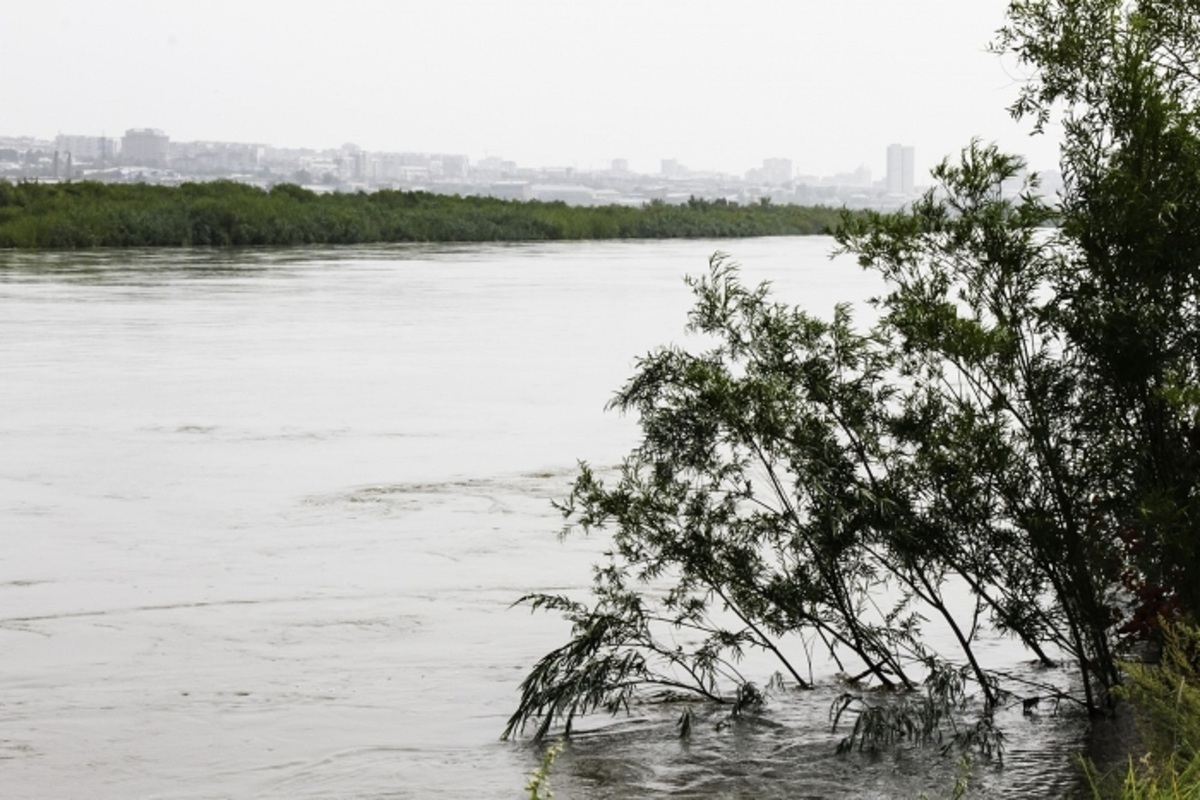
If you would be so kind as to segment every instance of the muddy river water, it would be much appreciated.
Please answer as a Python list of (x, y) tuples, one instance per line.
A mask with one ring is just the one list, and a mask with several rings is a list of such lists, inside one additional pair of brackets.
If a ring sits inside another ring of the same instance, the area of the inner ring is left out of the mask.
[[(824, 314), (839, 300), (862, 300), (876, 290), (874, 279), (845, 260), (830, 262), (831, 239), (813, 237), (743, 240), (274, 250), (0, 254), (0, 793), (8, 798), (517, 798), (540, 753), (530, 743), (498, 740), (526, 669), (566, 634), (560, 620), (509, 607), (525, 591), (580, 591), (604, 542), (555, 538), (560, 523), (549, 501), (564, 494), (578, 459), (612, 465), (637, 440), (635, 422), (602, 410), (640, 353), (680, 339), (690, 296), (681, 276), (701, 273), (714, 250), (730, 250), (750, 280), (771, 279), (782, 297)], [(773, 698), (764, 714), (718, 731), (701, 716), (689, 742), (674, 737), (674, 711), (648, 708), (615, 720), (589, 720), (552, 769), (557, 798), (949, 796), (959, 766), (922, 749), (838, 758), (827, 718), (832, 686)], [(1005, 717), (1010, 746), (1003, 767), (978, 761), (971, 768), (975, 787), (990, 796), (1055, 795), (1074, 785), (1071, 754), (1086, 746), (1087, 724), (1070, 714)]]

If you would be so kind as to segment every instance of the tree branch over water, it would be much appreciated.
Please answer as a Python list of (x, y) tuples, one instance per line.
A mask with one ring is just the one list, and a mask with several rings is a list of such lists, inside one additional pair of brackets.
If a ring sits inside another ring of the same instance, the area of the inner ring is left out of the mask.
[[(933, 171), (937, 186), (901, 213), (846, 215), (836, 233), (839, 248), (885, 280), (877, 323), (861, 332), (844, 306), (826, 320), (774, 300), (769, 286), (745, 287), (733, 262), (717, 253), (703, 277), (689, 281), (696, 299), (687, 327), (703, 339), (695, 348), (664, 347), (643, 357), (612, 405), (638, 417), (643, 438), (608, 485), (584, 467), (563, 510), (571, 529), (612, 536), (608, 564), (596, 574), (594, 618), (574, 608), (574, 642), (594, 637), (600, 611), (621, 602), (617, 641), (641, 643), (643, 617), (660, 604), (708, 632), (703, 649), (671, 652), (670, 662), (689, 661), (705, 695), (741, 696), (744, 680), (713, 668), (757, 648), (796, 676), (786, 657), (792, 642), (822, 642), (851, 682), (903, 691), (899, 703), (848, 693), (835, 704), (831, 719), (856, 718), (844, 747), (951, 739), (994, 755), (1003, 740), (992, 715), (1011, 699), (1068, 698), (1096, 715), (1111, 710), (1122, 675), (1119, 658), (1162, 640), (1162, 621), (1195, 619), (1200, 605), (1200, 311), (1200, 91), (1193, 65), (1200, 62), (1196, 4), (1121, 0), (1024, 0), (1012, 3), (996, 46), (1037, 70), (1011, 110), (1040, 129), (1062, 114), (1064, 190), (1055, 206), (1041, 199), (1022, 159), (976, 141)], [(532, 677), (505, 734), (538, 720), (540, 735), (578, 697), (573, 664), (551, 653)], [(1056, 690), (990, 665), (977, 636), (980, 625), (1015, 639), (1043, 664), (1058, 663), (1073, 671), (1073, 689)], [(620, 686), (622, 706), (633, 698), (622, 661), (587, 662), (589, 687)], [(950, 580), (962, 581), (973, 602), (964, 613), (944, 599)], [(931, 616), (953, 633), (936, 653), (922, 625)], [(648, 685), (665, 664), (647, 659), (636, 664)]]

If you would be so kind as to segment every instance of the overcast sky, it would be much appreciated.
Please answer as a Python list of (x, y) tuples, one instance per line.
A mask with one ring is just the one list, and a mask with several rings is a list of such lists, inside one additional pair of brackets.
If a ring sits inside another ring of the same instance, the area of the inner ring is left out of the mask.
[(661, 158), (677, 158), (685, 167), (741, 173), (770, 157), (790, 157), (799, 173), (827, 175), (866, 165), (878, 179), (884, 174), (886, 145), (896, 142), (915, 146), (918, 183), (936, 161), (978, 136), (1027, 155), (1035, 168), (1052, 169), (1057, 163), (1054, 139), (1031, 137), (1005, 113), (1023, 77), (1016, 64), (985, 52), (1003, 17), (1006, 0), (313, 0), (39, 0), (7, 3), (0, 15), (0, 134), (52, 138), (56, 133), (118, 136), (132, 127), (160, 127), (175, 141), (218, 140), (325, 149), (352, 142), (368, 150), (462, 153), (475, 160), (492, 154), (529, 166), (607, 167), (613, 158), (625, 158), (636, 171), (657, 173)]

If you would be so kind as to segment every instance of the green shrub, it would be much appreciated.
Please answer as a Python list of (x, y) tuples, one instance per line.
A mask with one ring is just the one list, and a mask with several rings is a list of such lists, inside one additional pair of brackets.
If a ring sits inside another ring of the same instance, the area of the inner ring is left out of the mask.
[(1145, 751), (1139, 758), (1131, 755), (1123, 773), (1103, 776), (1090, 764), (1085, 767), (1093, 797), (1116, 797), (1125, 800), (1170, 800), (1200, 797), (1200, 627), (1181, 624), (1166, 624), (1162, 626), (1164, 643), (1161, 660), (1156, 663), (1132, 663), (1123, 665), (1128, 679), (1116, 692), (1128, 701), (1137, 721), (1140, 744)]

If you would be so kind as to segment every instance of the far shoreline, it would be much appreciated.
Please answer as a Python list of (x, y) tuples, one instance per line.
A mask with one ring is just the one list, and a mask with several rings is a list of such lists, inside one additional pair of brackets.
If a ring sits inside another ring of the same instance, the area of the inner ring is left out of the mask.
[(66, 183), (0, 182), (0, 250), (65, 250), (156, 247), (252, 247), (410, 243), (530, 243), (556, 241), (727, 239), (779, 236), (830, 235), (853, 212), (829, 206), (776, 205), (766, 200), (744, 205), (732, 201), (691, 198), (678, 206), (655, 200), (642, 206), (571, 206), (561, 201), (509, 200), (479, 196), (442, 195), (419, 191), (382, 190), (370, 193), (317, 193), (293, 184), (279, 184), (268, 190), (228, 180), (167, 186), (144, 184), (109, 184), (83, 181)]

